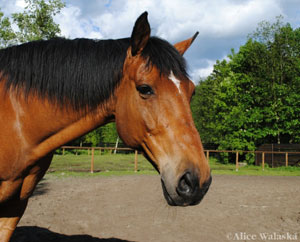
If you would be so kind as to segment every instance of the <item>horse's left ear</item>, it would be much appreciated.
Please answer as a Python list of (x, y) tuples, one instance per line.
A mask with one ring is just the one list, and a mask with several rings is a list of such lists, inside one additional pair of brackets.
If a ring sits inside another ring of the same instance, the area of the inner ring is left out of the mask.
[(142, 52), (142, 51), (146, 45), (150, 37), (150, 32), (151, 32), (149, 23), (147, 18), (148, 14), (149, 13), (145, 12), (136, 20), (131, 37), (131, 52), (132, 56), (134, 56)]
[(198, 36), (199, 32), (196, 32), (193, 37), (188, 39), (175, 44), (174, 46), (181, 55), (183, 55), (187, 49), (188, 49), (196, 38)]

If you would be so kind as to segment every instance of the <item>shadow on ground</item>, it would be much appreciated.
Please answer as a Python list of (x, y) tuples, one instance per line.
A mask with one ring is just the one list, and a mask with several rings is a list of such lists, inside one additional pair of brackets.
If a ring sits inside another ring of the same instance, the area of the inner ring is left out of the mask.
[(42, 228), (34, 226), (25, 226), (21, 227), (17, 227), (11, 239), (11, 242), (134, 242), (115, 238), (100, 239), (100, 238), (93, 237), (89, 235), (66, 235), (53, 232), (45, 228)]
[(37, 185), (33, 192), (32, 197), (35, 196), (39, 196), (45, 194), (49, 191), (49, 184), (44, 180), (46, 179), (42, 179)]

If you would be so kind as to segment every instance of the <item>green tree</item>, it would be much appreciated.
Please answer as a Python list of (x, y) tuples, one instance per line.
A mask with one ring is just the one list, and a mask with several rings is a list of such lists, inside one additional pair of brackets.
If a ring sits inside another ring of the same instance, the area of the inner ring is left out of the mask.
[(91, 145), (95, 147), (98, 146), (101, 141), (102, 132), (101, 128), (97, 128), (99, 129), (96, 129), (87, 134), (83, 137), (80, 139), (82, 143), (87, 144), (93, 144)]
[(87, 144), (92, 144), (92, 146), (99, 146), (100, 143), (115, 143), (118, 137), (118, 133), (117, 132), (115, 123), (109, 123), (87, 134), (78, 140), (81, 140), (79, 141), (74, 141), (74, 144), (80, 143)]
[(258, 42), (261, 43), (266, 44), (274, 41), (274, 38), (277, 33), (281, 31), (280, 30), (284, 24), (283, 21), (283, 16), (281, 15), (279, 16), (277, 16), (276, 19), (275, 23), (271, 23), (267, 21), (263, 21), (257, 24), (259, 25), (253, 33), (248, 35), (248, 39), (253, 39)]
[(118, 137), (118, 134), (116, 128), (116, 124), (114, 123), (110, 123), (103, 126), (101, 128), (102, 133), (101, 136), (101, 142), (108, 143), (115, 143)]
[(228, 75), (229, 68), (226, 61), (225, 60), (221, 61), (217, 61), (213, 73), (205, 80), (200, 81), (196, 87), (195, 94), (192, 100), (191, 104), (191, 108), (195, 124), (200, 134), (203, 143), (218, 143), (218, 134), (216, 131), (216, 127), (217, 123), (215, 122), (217, 117), (218, 112), (215, 108), (215, 98), (218, 92), (220, 85), (221, 81)]
[(273, 25), (267, 22), (262, 22), (256, 32), (249, 37), (245, 45), (241, 46), (237, 54), (232, 50), (228, 61), (217, 61), (212, 74), (204, 81), (200, 82), (196, 89), (196, 96), (191, 105), (197, 127), (204, 142), (212, 142), (218, 145), (220, 149), (230, 149), (253, 150), (262, 143), (295, 143), (300, 142), (300, 38), (300, 29), (294, 29), (288, 24), (283, 25), (279, 17)]
[(17, 38), (19, 42), (24, 42), (42, 39), (50, 39), (57, 36), (60, 32), (59, 25), (54, 22), (53, 17), (60, 12), (60, 10), (66, 5), (60, 0), (49, 0), (48, 3), (43, 0), (24, 0), (27, 4), (23, 13), (16, 13), (12, 14), (13, 22), (17, 24), (19, 31), (16, 32)]
[(22, 13), (13, 13), (11, 17), (13, 23), (17, 25), (17, 30), (13, 31), (11, 26), (11, 22), (9, 17), (4, 17), (3, 12), (0, 12), (0, 43), (1, 47), (5, 47), (12, 44), (24, 43), (25, 42), (42, 39), (50, 39), (59, 35), (60, 31), (59, 25), (54, 22), (53, 17), (60, 12), (65, 5), (61, 0), (51, 0), (47, 1), (43, 0), (25, 0), (27, 5)]
[(0, 11), (0, 46), (2, 47), (6, 47), (11, 44), (16, 37), (16, 35), (12, 29), (10, 20), (8, 17), (4, 17), (4, 13), (2, 11), (1, 13), (1, 8)]

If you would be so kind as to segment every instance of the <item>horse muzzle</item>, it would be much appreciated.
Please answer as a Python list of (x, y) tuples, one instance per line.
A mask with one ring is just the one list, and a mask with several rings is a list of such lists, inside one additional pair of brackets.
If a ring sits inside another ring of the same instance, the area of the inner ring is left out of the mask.
[(211, 175), (206, 182), (200, 187), (199, 183), (199, 179), (198, 175), (192, 172), (187, 171), (178, 179), (177, 185), (175, 189), (166, 182), (163, 177), (161, 179), (163, 191), (164, 196), (168, 204), (172, 206), (190, 206), (199, 204), (208, 190), (212, 180)]

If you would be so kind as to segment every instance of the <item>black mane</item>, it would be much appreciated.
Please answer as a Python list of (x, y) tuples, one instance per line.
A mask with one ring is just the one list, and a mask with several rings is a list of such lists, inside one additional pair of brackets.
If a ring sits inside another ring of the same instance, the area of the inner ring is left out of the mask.
[[(69, 102), (75, 110), (95, 108), (106, 100), (111, 96), (122, 77), (123, 64), (126, 57), (126, 52), (130, 44), (130, 39), (108, 40), (100, 40), (80, 39), (70, 40), (62, 38), (56, 38), (45, 41), (36, 41), (0, 50), (0, 81), (5, 78), (7, 90), (14, 88), (18, 91), (24, 92), (26, 96), (30, 93), (34, 92), (42, 98), (47, 98), (61, 105)], [(169, 75), (172, 70), (175, 76), (187, 75), (185, 61), (172, 45), (165, 41), (155, 37), (151, 37), (147, 45), (142, 52), (142, 56), (147, 60), (149, 65), (154, 65), (159, 69), (162, 74)]]
[(142, 55), (148, 61), (148, 65), (154, 65), (159, 69), (162, 74), (169, 76), (171, 71), (173, 71), (173, 74), (177, 77), (187, 77), (188, 75), (186, 69), (186, 64), (185, 60), (174, 47), (164, 40), (156, 37), (151, 37), (148, 42), (146, 46), (143, 50)]

